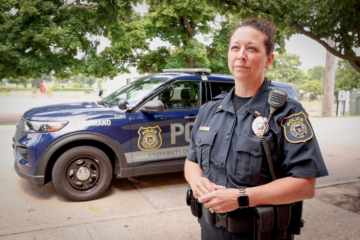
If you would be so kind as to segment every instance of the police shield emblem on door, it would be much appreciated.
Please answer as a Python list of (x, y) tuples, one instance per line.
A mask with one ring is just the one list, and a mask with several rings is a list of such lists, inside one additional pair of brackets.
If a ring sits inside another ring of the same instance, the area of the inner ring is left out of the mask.
[(158, 126), (154, 127), (146, 127), (148, 128), (141, 127), (138, 131), (139, 136), (138, 141), (138, 146), (140, 150), (145, 151), (150, 151), (155, 150), (161, 147), (162, 143), (161, 132), (161, 128)]

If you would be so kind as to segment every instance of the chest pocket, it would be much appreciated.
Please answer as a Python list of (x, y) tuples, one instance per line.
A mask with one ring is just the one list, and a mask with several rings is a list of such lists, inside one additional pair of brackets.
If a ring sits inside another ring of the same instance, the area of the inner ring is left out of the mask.
[(250, 136), (240, 135), (237, 143), (236, 150), (237, 152), (234, 176), (241, 183), (254, 185), (263, 184), (262, 181), (266, 176), (261, 176), (263, 175), (262, 171), (263, 161), (263, 153), (264, 155), (262, 144), (260, 138), (254, 136)]
[(216, 130), (206, 131), (201, 131), (199, 130), (197, 134), (195, 145), (196, 145), (196, 153), (199, 164), (204, 174), (208, 173), (210, 169), (210, 155), (212, 146), (217, 133), (217, 131)]

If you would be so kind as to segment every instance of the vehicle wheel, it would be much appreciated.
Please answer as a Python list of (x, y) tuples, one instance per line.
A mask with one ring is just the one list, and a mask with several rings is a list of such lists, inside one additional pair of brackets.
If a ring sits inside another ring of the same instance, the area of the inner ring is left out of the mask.
[(53, 183), (57, 191), (66, 198), (76, 201), (85, 201), (95, 199), (101, 196), (106, 191), (110, 184), (112, 179), (112, 166), (108, 157), (104, 152), (97, 148), (89, 146), (79, 146), (71, 149), (62, 154), (57, 160), (52, 171), (52, 177)]

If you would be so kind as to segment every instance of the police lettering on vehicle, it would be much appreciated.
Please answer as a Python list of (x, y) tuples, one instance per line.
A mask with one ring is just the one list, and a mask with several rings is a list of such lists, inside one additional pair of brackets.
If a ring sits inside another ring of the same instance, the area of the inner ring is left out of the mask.
[(185, 131), (185, 141), (189, 143), (190, 143), (190, 139), (191, 127), (196, 123), (194, 122), (189, 122), (185, 124), (185, 128), (183, 124), (178, 123), (172, 124), (170, 125), (171, 131), (171, 144), (176, 144), (176, 137), (179, 136), (183, 135)]
[(161, 132), (162, 131), (160, 127), (156, 126), (157, 127), (146, 127), (148, 128), (141, 127), (138, 131), (139, 136), (138, 141), (138, 146), (140, 150), (145, 151), (150, 151), (155, 150), (161, 147), (162, 143)]
[(306, 116), (303, 112), (299, 112), (301, 113), (294, 114), (288, 117), (283, 118), (281, 122), (281, 125), (284, 129), (285, 138), (290, 142), (292, 143), (296, 143), (305, 142), (309, 140), (313, 137), (313, 132), (311, 127), (307, 120)]
[(111, 124), (111, 120), (89, 120), (87, 121), (78, 121), (77, 124), (79, 126), (110, 126)]

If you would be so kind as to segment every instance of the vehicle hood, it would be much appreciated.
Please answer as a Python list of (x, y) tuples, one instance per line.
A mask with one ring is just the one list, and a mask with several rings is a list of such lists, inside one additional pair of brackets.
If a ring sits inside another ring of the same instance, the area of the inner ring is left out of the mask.
[[(79, 119), (80, 118), (92, 118), (98, 115), (104, 116), (108, 114), (114, 114), (114, 112), (111, 108), (96, 104), (95, 102), (76, 102), (74, 103), (69, 103), (49, 105), (35, 108), (29, 110), (24, 113), (23, 118), (30, 120), (45, 121), (51, 121), (70, 120), (75, 118)], [(121, 110), (117, 108), (118, 112)]]

